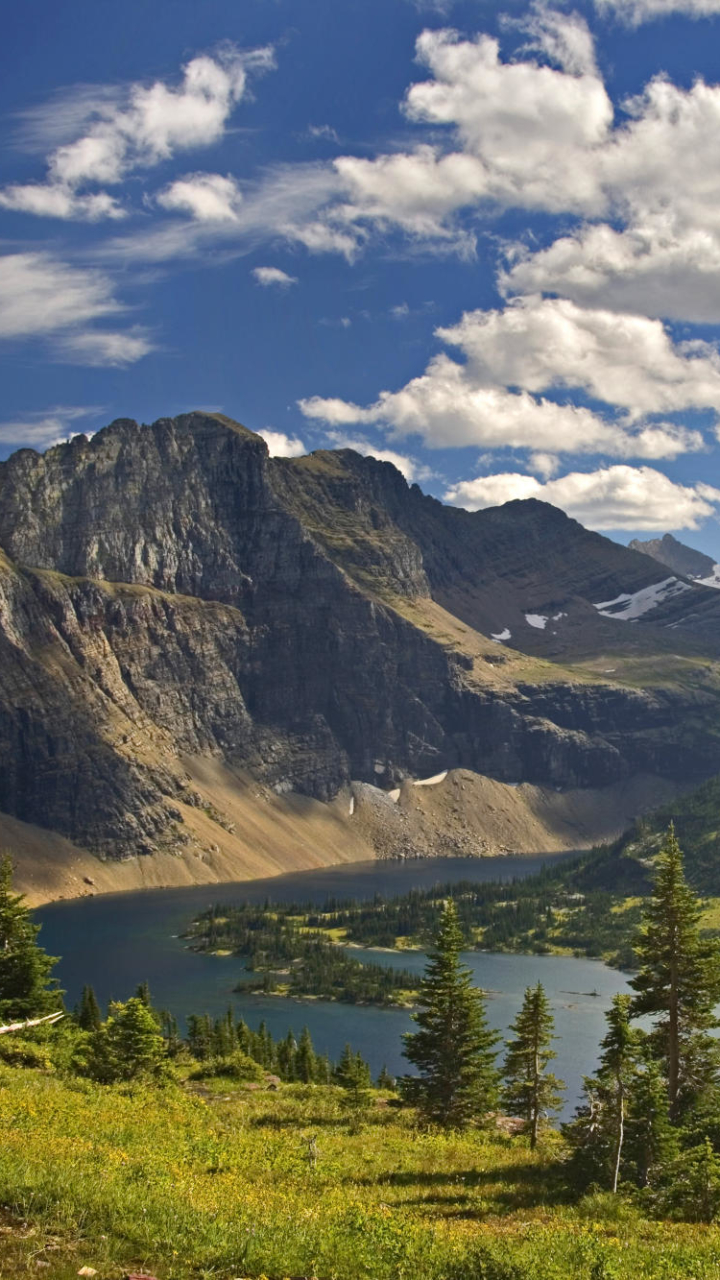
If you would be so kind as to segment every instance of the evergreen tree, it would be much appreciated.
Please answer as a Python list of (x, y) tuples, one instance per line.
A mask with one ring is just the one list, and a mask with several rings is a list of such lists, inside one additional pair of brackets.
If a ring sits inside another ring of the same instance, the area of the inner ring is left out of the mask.
[(97, 1031), (101, 1025), (102, 1019), (101, 1011), (93, 987), (86, 984), (82, 991), (81, 999), (76, 1011), (76, 1020), (79, 1027), (84, 1030), (90, 1032)]
[(531, 1149), (536, 1148), (541, 1117), (559, 1109), (564, 1083), (547, 1071), (548, 1063), (556, 1057), (550, 1046), (553, 1038), (554, 1021), (543, 985), (539, 981), (536, 986), (526, 988), (522, 1007), (511, 1028), (515, 1038), (508, 1043), (504, 1066), (505, 1088), (503, 1094), (503, 1103), (510, 1112), (523, 1118), (529, 1131)]
[(305, 1025), (302, 1031), (297, 1047), (294, 1066), (296, 1079), (303, 1083), (312, 1083), (316, 1078), (317, 1068), (315, 1055), (309, 1030)]
[(664, 1184), (657, 1200), (657, 1207), (664, 1216), (676, 1215), (690, 1221), (710, 1223), (720, 1216), (720, 1158), (715, 1152), (709, 1139), (705, 1138), (703, 1142), (681, 1153), (665, 1172)]
[(584, 1100), (571, 1123), (564, 1127), (564, 1133), (574, 1151), (574, 1165), (586, 1181), (596, 1181), (608, 1185), (613, 1192), (617, 1191), (622, 1166), (629, 1101), (638, 1073), (639, 1037), (630, 1025), (630, 996), (616, 995), (606, 1015), (607, 1031), (601, 1043), (600, 1062), (596, 1076), (584, 1080)]
[(5, 856), (0, 859), (0, 1021), (30, 1018), (54, 1011), (61, 1007), (61, 995), (51, 974), (57, 959), (47, 955), (37, 942), (40, 926), (34, 924), (23, 896), (14, 894), (11, 889), (12, 865), (10, 858)]
[(671, 825), (659, 857), (652, 897), (644, 911), (643, 927), (635, 947), (641, 968), (630, 984), (635, 993), (632, 1005), (632, 1016), (653, 1015), (657, 1020), (651, 1038), (667, 1079), (670, 1116), (674, 1121), (716, 1081), (718, 1066), (718, 1045), (707, 1033), (719, 1025), (713, 1010), (720, 999), (720, 942), (701, 938), (699, 924), (701, 908), (697, 896), (687, 884), (683, 870), (683, 857)]
[(642, 1189), (655, 1181), (678, 1155), (678, 1133), (669, 1118), (667, 1088), (657, 1062), (648, 1057), (634, 1080), (628, 1101), (628, 1118), (625, 1151), (628, 1164), (633, 1167), (635, 1181)]
[(396, 1085), (395, 1079), (389, 1072), (386, 1064), (384, 1064), (377, 1078), (377, 1088), (384, 1090), (394, 1090)]
[(295, 1062), (298, 1046), (292, 1030), (289, 1030), (286, 1036), (277, 1046), (276, 1055), (278, 1073), (283, 1080), (290, 1081), (295, 1080)]
[(105, 1023), (92, 1035), (88, 1050), (87, 1064), (89, 1073), (95, 1078), (104, 1082), (129, 1080), (143, 1074), (157, 1070), (165, 1057), (165, 1045), (154, 1014), (140, 997), (135, 996), (124, 1003), (112, 1003)]
[(187, 1019), (188, 1027), (187, 1040), (191, 1055), (202, 1062), (212, 1056), (213, 1048), (213, 1028), (209, 1015), (200, 1015), (190, 1014)]
[(495, 1063), (498, 1035), (488, 1029), (482, 992), (472, 986), (470, 969), (459, 960), (464, 941), (454, 903), (447, 901), (418, 996), (419, 1011), (412, 1015), (420, 1030), (404, 1035), (404, 1054), (419, 1071), (419, 1077), (405, 1077), (402, 1090), (427, 1119), (448, 1127), (459, 1127), (484, 1119), (497, 1102), (498, 1072)]

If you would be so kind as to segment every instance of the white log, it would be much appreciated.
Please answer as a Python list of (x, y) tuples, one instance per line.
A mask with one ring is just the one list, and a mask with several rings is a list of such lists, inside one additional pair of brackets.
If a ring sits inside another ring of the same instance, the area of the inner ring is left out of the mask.
[(9, 1023), (4, 1027), (0, 1027), (0, 1036), (5, 1036), (10, 1032), (23, 1032), (28, 1027), (40, 1027), (40, 1023), (55, 1023), (65, 1016), (64, 1014), (46, 1014), (44, 1018), (28, 1018), (22, 1023)]

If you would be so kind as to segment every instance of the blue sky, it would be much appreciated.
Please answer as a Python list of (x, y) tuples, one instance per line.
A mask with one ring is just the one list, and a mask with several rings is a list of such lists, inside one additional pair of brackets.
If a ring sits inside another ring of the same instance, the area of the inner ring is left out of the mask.
[(719, 0), (579, 0), (575, 3), (379, 0), (139, 0), (73, 0), (72, 6), (29, 0), (5, 16), (0, 89), (3, 146), (0, 155), (0, 457), (25, 444), (40, 449), (79, 430), (92, 431), (120, 416), (146, 421), (200, 407), (220, 409), (262, 433), (277, 453), (348, 445), (392, 459), (427, 491), (471, 509), (530, 495), (552, 501), (590, 526), (622, 538), (671, 530), (720, 559), (720, 167)]

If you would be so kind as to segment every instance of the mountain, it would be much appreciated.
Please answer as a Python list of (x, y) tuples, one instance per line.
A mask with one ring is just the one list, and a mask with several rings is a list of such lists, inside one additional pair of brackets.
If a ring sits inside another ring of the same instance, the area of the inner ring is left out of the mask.
[(720, 587), (720, 568), (712, 558), (680, 542), (670, 534), (665, 534), (662, 538), (645, 541), (636, 540), (630, 541), (629, 548), (652, 557), (675, 572), (700, 581), (707, 586)]
[[(388, 851), (385, 791), (447, 771), (468, 770), (511, 790), (524, 783), (553, 796), (637, 784), (636, 796), (687, 787), (720, 770), (717, 723), (720, 596), (586, 529), (555, 509), (533, 500), (475, 513), (447, 507), (407, 483), (391, 465), (346, 450), (271, 460), (263, 440), (220, 414), (194, 413), (144, 426), (120, 419), (90, 439), (80, 436), (41, 455), (22, 449), (0, 467), (0, 838), (13, 847), (37, 848), (48, 831), (43, 865), (93, 880), (94, 854), (107, 861), (141, 857), (135, 883), (230, 878)], [(484, 822), (495, 832), (489, 800), (459, 841), (463, 852), (482, 849)], [(446, 852), (446, 818), (427, 819)], [(399, 811), (418, 806), (403, 795)], [(575, 843), (593, 839), (586, 825)]]

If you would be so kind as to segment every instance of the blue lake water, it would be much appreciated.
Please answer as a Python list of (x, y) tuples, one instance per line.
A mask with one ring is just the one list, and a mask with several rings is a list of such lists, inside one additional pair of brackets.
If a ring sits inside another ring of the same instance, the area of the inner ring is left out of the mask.
[[(486, 881), (528, 876), (555, 858), (537, 856), (473, 860), (451, 859), (406, 863), (362, 863), (251, 882), (100, 896), (55, 904), (35, 912), (42, 927), (40, 941), (49, 953), (62, 957), (57, 971), (71, 1007), (86, 982), (93, 985), (101, 1002), (127, 998), (141, 981), (148, 980), (155, 1003), (183, 1019), (189, 1012), (221, 1014), (230, 1006), (253, 1027), (264, 1019), (275, 1037), (308, 1025), (317, 1050), (337, 1059), (346, 1041), (362, 1051), (376, 1074), (385, 1063), (394, 1075), (408, 1069), (402, 1054), (401, 1034), (413, 1026), (408, 1012), (237, 993), (232, 990), (244, 973), (240, 958), (202, 955), (188, 951), (179, 935), (196, 913), (217, 902), (323, 902), (332, 897), (365, 900), (378, 892), (389, 895), (458, 880)], [(582, 959), (469, 952), (465, 957), (478, 985), (489, 991), (488, 1014), (492, 1026), (504, 1034), (517, 1013), (526, 986), (543, 982), (555, 1014), (557, 1035), (555, 1071), (568, 1085), (566, 1113), (573, 1109), (584, 1075), (592, 1073), (604, 1027), (604, 1015), (614, 993), (628, 989), (624, 975), (598, 962)], [(426, 959), (420, 953), (355, 950), (357, 957), (422, 971)]]

